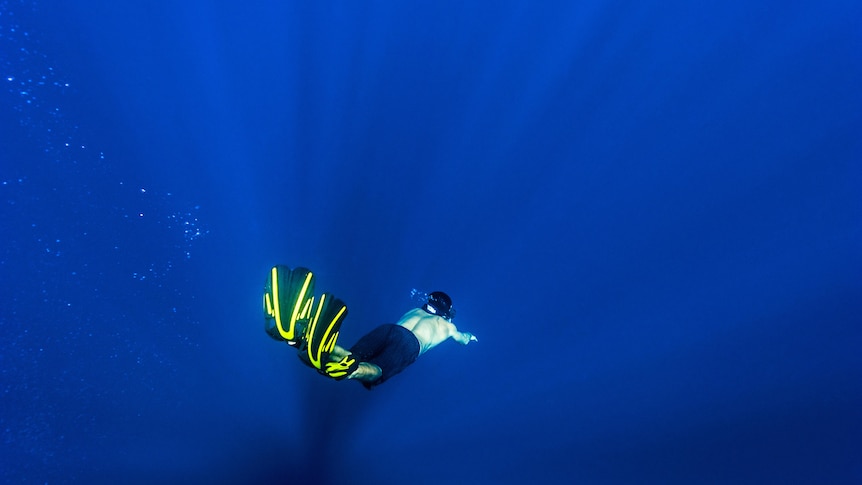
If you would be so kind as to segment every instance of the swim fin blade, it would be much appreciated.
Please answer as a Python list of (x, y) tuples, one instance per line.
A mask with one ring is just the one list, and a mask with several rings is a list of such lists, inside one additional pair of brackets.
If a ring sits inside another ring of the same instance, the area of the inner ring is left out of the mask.
[(338, 337), (341, 325), (348, 312), (346, 305), (339, 299), (325, 292), (320, 298), (315, 311), (312, 312), (307, 331), (307, 346), (306, 350), (309, 363), (319, 371), (329, 359), (329, 355), (334, 348)]
[(289, 346), (300, 347), (305, 339), (306, 329), (313, 308), (314, 274), (306, 268), (298, 267), (292, 270), (288, 266), (277, 265), (271, 268), (265, 285), (263, 299), (263, 306), (265, 318), (265, 331), (273, 339), (286, 342)]

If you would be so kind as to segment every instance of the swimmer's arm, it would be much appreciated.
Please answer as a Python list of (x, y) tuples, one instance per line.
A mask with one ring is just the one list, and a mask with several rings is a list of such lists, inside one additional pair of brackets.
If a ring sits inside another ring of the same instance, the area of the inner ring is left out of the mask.
[(468, 332), (461, 332), (456, 328), (454, 324), (450, 324), (450, 335), (454, 340), (463, 345), (467, 345), (470, 341), (479, 341), (472, 333)]

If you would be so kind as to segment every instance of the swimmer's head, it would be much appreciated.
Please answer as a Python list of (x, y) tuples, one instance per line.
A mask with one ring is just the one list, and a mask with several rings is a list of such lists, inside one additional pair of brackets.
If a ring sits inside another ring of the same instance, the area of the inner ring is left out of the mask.
[(452, 300), (445, 292), (435, 291), (428, 295), (427, 302), (422, 307), (423, 310), (430, 314), (439, 316), (451, 322), (455, 315), (455, 310), (452, 305)]

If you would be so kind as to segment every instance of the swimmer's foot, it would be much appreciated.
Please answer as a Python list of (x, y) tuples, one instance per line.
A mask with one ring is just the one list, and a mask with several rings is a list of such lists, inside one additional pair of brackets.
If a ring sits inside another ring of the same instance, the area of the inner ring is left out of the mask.
[(359, 367), (359, 361), (351, 355), (348, 355), (338, 361), (330, 362), (325, 364), (324, 373), (328, 376), (336, 380), (342, 380), (350, 377)]

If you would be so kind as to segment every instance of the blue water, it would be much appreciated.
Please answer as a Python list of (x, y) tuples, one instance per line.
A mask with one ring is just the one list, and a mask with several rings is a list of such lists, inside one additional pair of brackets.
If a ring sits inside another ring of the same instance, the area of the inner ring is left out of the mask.
[[(858, 1), (600, 2), (278, 2), (134, 1), (26, 2), (0, 1), (0, 469), (3, 483), (541, 484), (862, 483), (862, 62), (862, 5)], [(480, 339), (466, 347), (448, 341), (372, 392), (353, 382), (332, 382), (302, 365), (294, 351), (264, 334), (261, 294), (268, 267), (278, 263), (315, 269), (318, 289), (340, 296), (351, 308), (339, 342), (346, 345), (411, 308), (410, 289), (447, 291), (459, 310), (455, 323)]]

